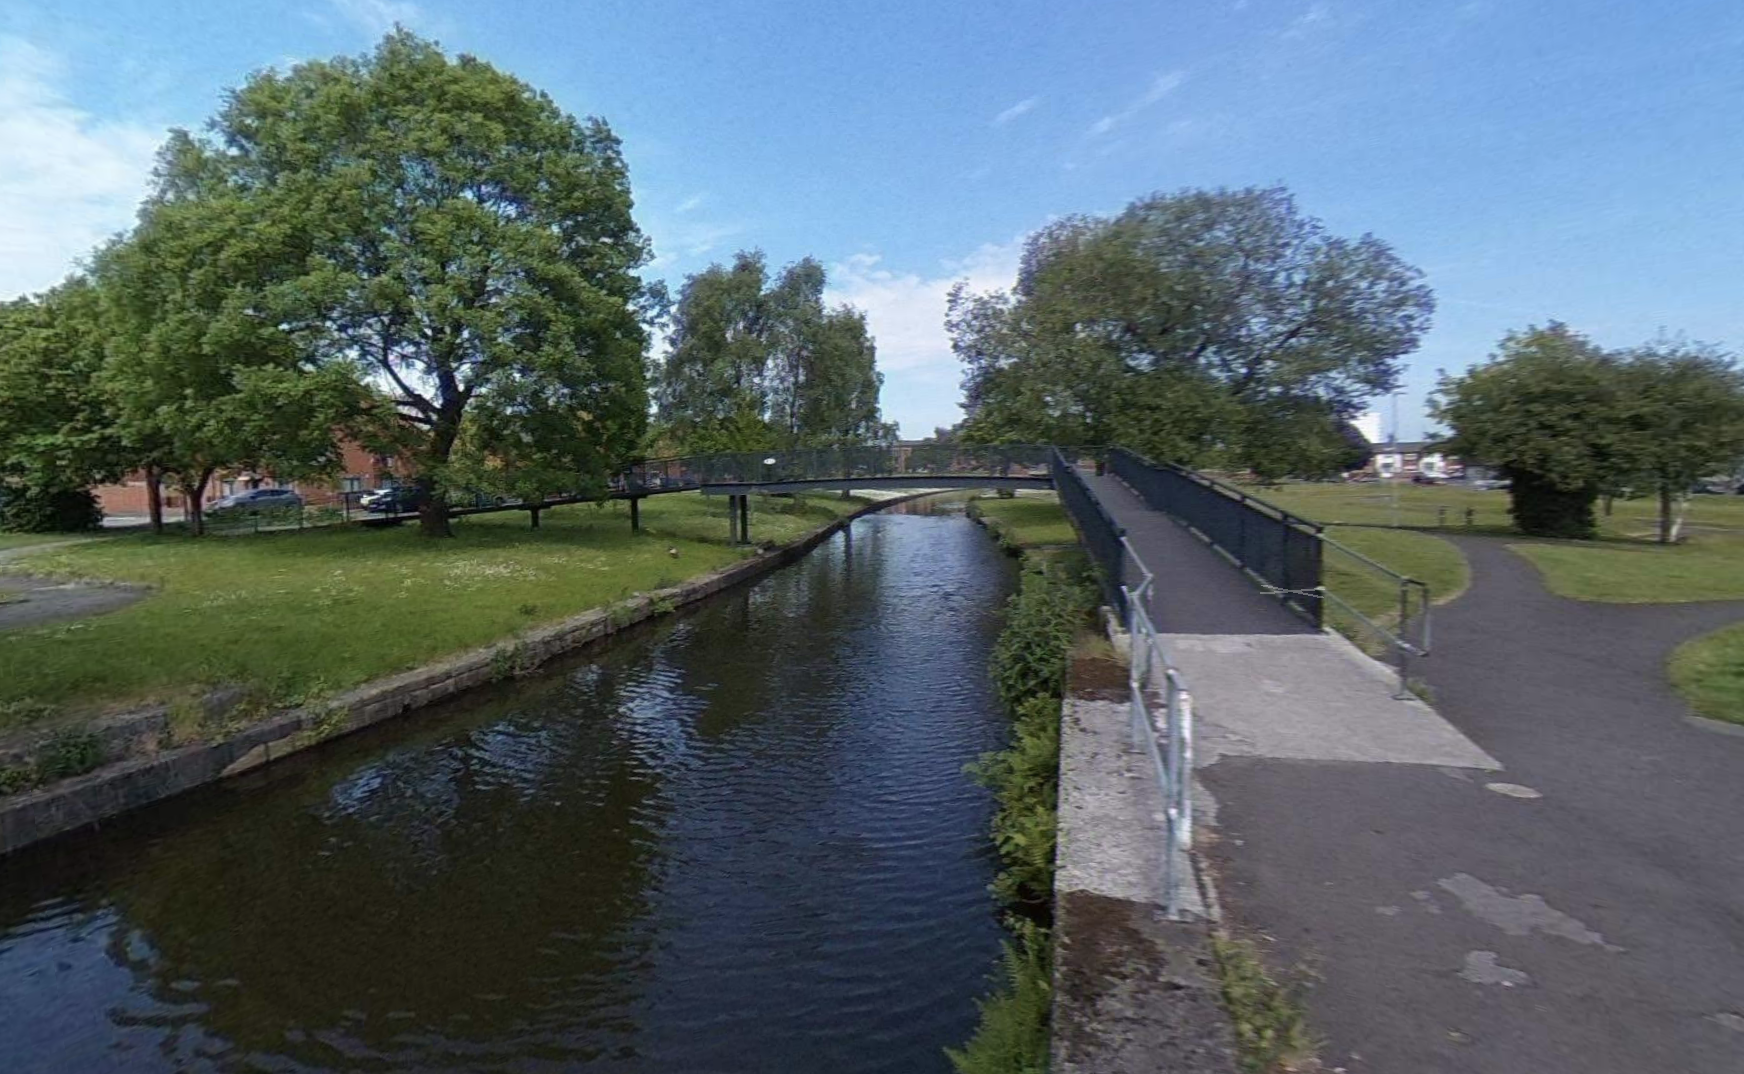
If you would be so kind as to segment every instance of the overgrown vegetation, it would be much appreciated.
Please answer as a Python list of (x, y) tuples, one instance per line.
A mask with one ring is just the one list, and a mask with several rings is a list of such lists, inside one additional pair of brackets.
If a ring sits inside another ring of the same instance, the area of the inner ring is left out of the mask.
[(1218, 964), (1224, 1000), (1232, 1020), (1242, 1068), (1250, 1074), (1269, 1074), (1306, 1069), (1315, 1058), (1320, 1043), (1309, 1027), (1303, 997), (1311, 978), (1306, 969), (1298, 968), (1289, 980), (1280, 983), (1267, 970), (1253, 941), (1226, 935), (1213, 936), (1213, 952)]
[(1039, 1074), (1047, 1069), (1052, 966), (1051, 931), (1061, 703), (1073, 641), (1086, 624), (1095, 593), (1087, 583), (1085, 562), (1077, 556), (1029, 557), (1017, 593), (1009, 600), (1007, 623), (995, 647), (991, 672), (1002, 705), (1014, 720), (1011, 742), (1005, 749), (983, 755), (969, 771), (992, 790), (998, 803), (991, 831), (1003, 867), (990, 887), (1014, 936), (1005, 944), (1000, 981), (993, 992), (978, 1003), (982, 1017), (975, 1034), (962, 1050), (947, 1050), (959, 1074)]
[(93, 732), (83, 729), (72, 729), (57, 733), (38, 754), (34, 763), (0, 767), (0, 795), (19, 793), (52, 782), (89, 772), (101, 765), (104, 759), (100, 741)]

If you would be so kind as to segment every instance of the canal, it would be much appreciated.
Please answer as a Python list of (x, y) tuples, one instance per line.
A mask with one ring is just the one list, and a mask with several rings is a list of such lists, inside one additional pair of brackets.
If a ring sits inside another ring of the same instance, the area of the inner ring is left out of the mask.
[(867, 516), (792, 567), (531, 679), (331, 743), (315, 752), (0, 862), (0, 1067), (7, 1071), (299, 1071), (946, 1072), (942, 1048), (967, 1038), (1001, 939), (986, 890), (995, 866), (986, 835), (992, 802), (961, 770), (1005, 735), (985, 669), (1015, 568), (979, 529), (948, 507)]

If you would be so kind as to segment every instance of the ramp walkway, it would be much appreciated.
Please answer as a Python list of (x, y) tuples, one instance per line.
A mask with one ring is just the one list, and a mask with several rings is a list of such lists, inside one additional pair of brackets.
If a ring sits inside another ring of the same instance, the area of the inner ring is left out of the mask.
[(1154, 578), (1147, 606), (1167, 659), (1183, 674), (1194, 699), (1197, 722), (1194, 744), (1196, 763), (1201, 768), (1229, 755), (1309, 760), (1403, 763), (1491, 769), (1498, 764), (1417, 697), (1398, 698), (1393, 675), (1343, 637), (1315, 627), (1170, 515), (1152, 508), (1117, 477), (1081, 471), (1085, 484), (1114, 522), (1125, 529), (1128, 542)]

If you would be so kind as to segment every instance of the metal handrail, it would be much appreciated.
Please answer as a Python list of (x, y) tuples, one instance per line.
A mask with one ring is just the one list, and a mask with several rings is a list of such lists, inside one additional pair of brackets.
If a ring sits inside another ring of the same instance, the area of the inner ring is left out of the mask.
[[(1165, 829), (1163, 872), (1166, 914), (1172, 919), (1181, 919), (1183, 879), (1176, 869), (1192, 848), (1193, 814), (1191, 789), (1192, 763), (1193, 702), (1183, 675), (1168, 661), (1146, 607), (1153, 590), (1155, 577), (1123, 534), (1120, 543), (1142, 576), (1137, 585), (1122, 585), (1129, 645), (1129, 710), (1133, 737), (1149, 758), (1164, 804)], [(1160, 669), (1163, 712), (1162, 743), (1151, 710), (1153, 674)]]
[[(1428, 656), (1431, 652), (1432, 634), (1432, 600), (1430, 588), (1426, 583), (1397, 571), (1321, 532), (1320, 539), (1322, 544), (1387, 578), (1397, 589), (1398, 619), (1395, 630), (1369, 616), (1328, 586), (1322, 586), (1322, 594), (1363, 625), (1394, 652), (1398, 672), (1398, 688), (1394, 696), (1401, 699), (1411, 696), (1410, 663), (1412, 659)], [(1418, 625), (1416, 636), (1412, 637), (1411, 625), (1415, 621)]]

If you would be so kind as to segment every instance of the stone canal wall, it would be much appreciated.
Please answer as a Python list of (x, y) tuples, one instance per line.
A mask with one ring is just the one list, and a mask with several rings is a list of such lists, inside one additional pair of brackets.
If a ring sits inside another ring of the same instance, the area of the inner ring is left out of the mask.
[[(266, 764), (338, 736), (409, 713), (496, 680), (532, 673), (556, 658), (605, 639), (629, 627), (755, 579), (794, 562), (860, 517), (898, 502), (933, 494), (921, 492), (870, 503), (797, 541), (758, 552), (737, 563), (672, 586), (642, 594), (417, 669), (369, 682), (319, 704), (279, 712), (219, 740), (162, 748), (171, 733), (172, 712), (162, 704), (101, 719), (88, 728), (103, 756), (122, 758), (86, 774), (0, 799), (0, 855)], [(14, 761), (28, 758), (29, 745), (12, 750)]]

